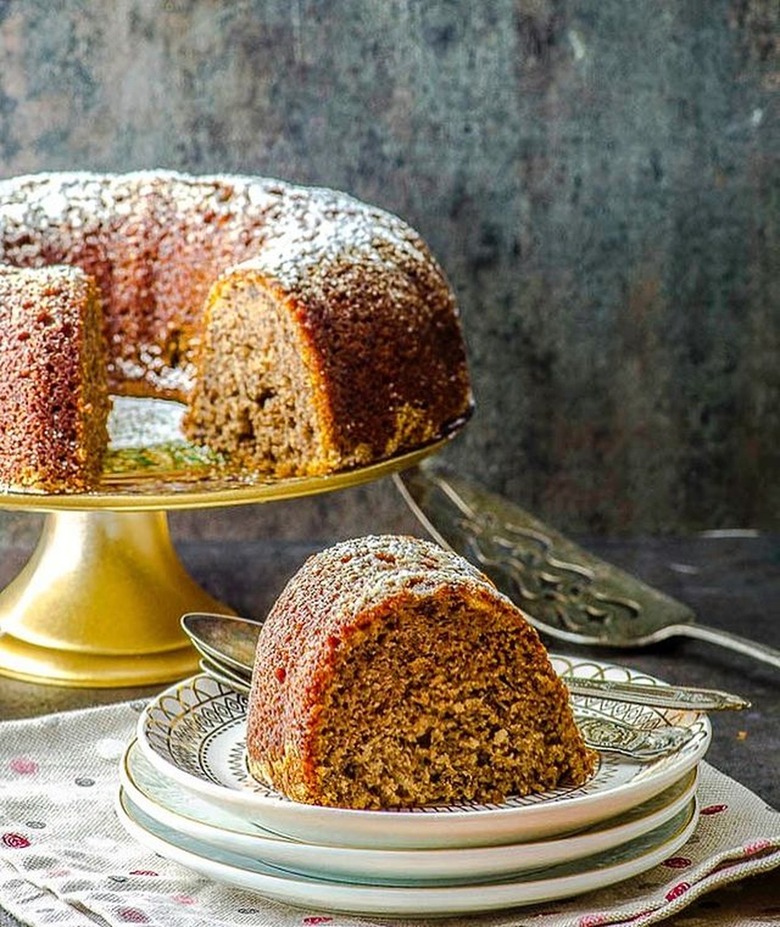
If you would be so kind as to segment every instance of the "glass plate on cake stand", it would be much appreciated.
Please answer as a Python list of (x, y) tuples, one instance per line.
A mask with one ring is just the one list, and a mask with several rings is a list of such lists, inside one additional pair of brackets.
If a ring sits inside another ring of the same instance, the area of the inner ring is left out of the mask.
[(180, 626), (181, 615), (190, 611), (214, 611), (231, 615), (232, 609), (210, 596), (186, 571), (171, 543), (166, 512), (175, 509), (216, 507), (284, 500), (325, 493), (369, 482), (415, 464), (443, 447), (459, 429), (458, 425), (440, 439), (414, 450), (368, 466), (324, 476), (275, 479), (252, 473), (231, 473), (218, 456), (186, 442), (181, 433), (182, 405), (172, 401), (115, 397), (109, 423), (110, 443), (101, 483), (90, 492), (62, 493), (0, 489), (0, 508), (40, 512), (46, 516), (39, 542), (28, 563), (0, 594), (0, 674), (21, 680), (75, 687), (123, 687), (174, 681), (197, 671), (199, 658)]

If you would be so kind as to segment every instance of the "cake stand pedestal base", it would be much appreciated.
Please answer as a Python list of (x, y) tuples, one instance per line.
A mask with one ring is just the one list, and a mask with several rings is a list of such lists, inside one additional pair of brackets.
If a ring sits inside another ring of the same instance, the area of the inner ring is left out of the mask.
[(231, 609), (207, 594), (184, 569), (172, 545), (165, 511), (58, 511), (48, 512), (37, 548), (19, 575), (0, 594), (0, 674), (22, 680), (73, 687), (124, 687), (174, 681), (198, 671), (198, 656), (180, 626), (181, 615), (192, 610), (233, 614)]

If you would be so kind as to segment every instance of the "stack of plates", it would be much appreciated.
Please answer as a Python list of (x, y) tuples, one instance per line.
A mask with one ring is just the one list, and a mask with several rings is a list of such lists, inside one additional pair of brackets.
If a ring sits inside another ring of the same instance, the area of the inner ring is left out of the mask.
[[(696, 828), (698, 764), (709, 744), (712, 729), (706, 716), (697, 712), (663, 710), (587, 697), (573, 699), (577, 716), (616, 719), (640, 728), (655, 729), (671, 724), (689, 728), (692, 736), (677, 752), (648, 763), (602, 753), (597, 771), (586, 785), (507, 801), (499, 805), (466, 805), (393, 811), (356, 811), (298, 804), (255, 782), (248, 774), (245, 759), (246, 697), (207, 676), (198, 676), (167, 689), (146, 708), (123, 758), (117, 808), (124, 826), (145, 846), (204, 875), (288, 904), (353, 914), (428, 916), (484, 912), (567, 897), (615, 883), (644, 872), (676, 853)], [(557, 670), (649, 682), (623, 667), (553, 657)]]

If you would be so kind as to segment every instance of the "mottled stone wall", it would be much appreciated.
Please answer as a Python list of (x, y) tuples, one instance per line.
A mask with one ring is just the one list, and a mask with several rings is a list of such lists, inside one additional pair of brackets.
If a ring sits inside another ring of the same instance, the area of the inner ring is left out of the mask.
[[(775, 0), (680, 0), (674, 3), (615, 0), (331, 0), (258, 0), (224, 4), (210, 0), (73, 0), (0, 2), (0, 175), (51, 169), (125, 169), (158, 166), (195, 171), (247, 171), (342, 188), (403, 215), (428, 238), (458, 291), (470, 349), (479, 411), (447, 456), (563, 530), (623, 532), (685, 531), (728, 526), (777, 526), (780, 509), (780, 60), (780, 9)], [(399, 525), (404, 521), (391, 487), (385, 485), (322, 500), (231, 514), (222, 526), (234, 531), (326, 532)], [(204, 531), (205, 512), (179, 518), (181, 530)]]

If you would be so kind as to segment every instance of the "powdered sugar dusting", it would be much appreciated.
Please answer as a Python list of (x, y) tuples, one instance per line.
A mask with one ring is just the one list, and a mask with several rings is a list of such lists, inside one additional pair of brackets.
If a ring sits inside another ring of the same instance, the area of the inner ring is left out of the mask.
[(129, 397), (114, 397), (112, 410), (109, 416), (108, 426), (111, 447), (116, 450), (136, 447), (142, 445), (151, 446), (176, 441), (181, 441), (183, 437), (181, 424), (185, 406), (177, 402)]
[[(119, 175), (100, 175), (81, 172), (23, 176), (0, 181), (0, 259), (13, 263), (37, 262), (57, 243), (65, 258), (85, 245), (86, 229), (109, 235), (119, 219), (131, 215), (152, 220), (175, 215), (194, 225), (205, 215), (214, 212), (218, 215), (215, 250), (225, 255), (224, 270), (231, 266), (228, 244), (236, 244), (237, 265), (248, 262), (273, 269), (281, 283), (298, 284), (307, 266), (345, 256), (390, 264), (393, 248), (401, 261), (433, 262), (421, 238), (397, 216), (332, 189), (291, 185), (278, 180), (229, 175), (194, 176), (172, 172), (143, 171)], [(241, 255), (240, 242), (252, 239), (254, 255)]]

